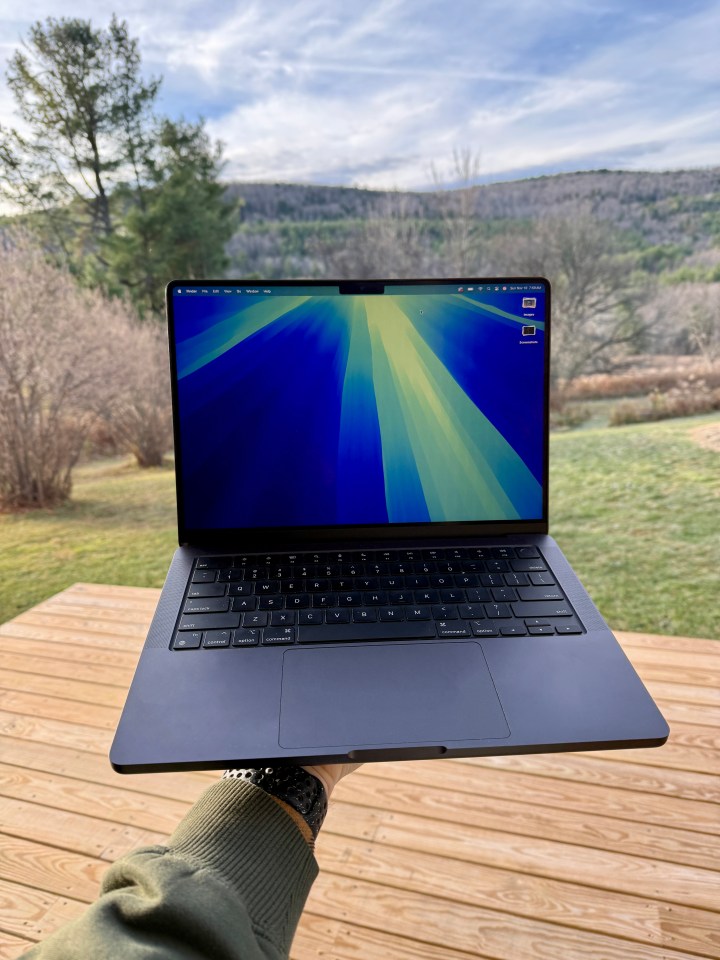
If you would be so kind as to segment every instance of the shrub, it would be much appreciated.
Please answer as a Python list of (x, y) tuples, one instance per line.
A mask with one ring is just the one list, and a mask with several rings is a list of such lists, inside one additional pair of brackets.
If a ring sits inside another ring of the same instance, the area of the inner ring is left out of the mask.
[(70, 496), (72, 472), (94, 419), (105, 411), (113, 383), (113, 354), (111, 340), (98, 321), (106, 306), (98, 295), (80, 291), (67, 273), (50, 266), (24, 235), (0, 237), (0, 507), (10, 509), (51, 506)]
[(123, 357), (124, 377), (110, 404), (107, 421), (108, 430), (118, 446), (133, 453), (140, 467), (161, 466), (164, 454), (172, 447), (172, 421), (167, 338), (164, 331), (155, 325), (143, 325), (133, 322), (124, 324), (118, 332), (117, 345)]
[(720, 410), (720, 388), (709, 386), (705, 379), (689, 378), (676, 387), (665, 393), (654, 391), (645, 399), (634, 401), (623, 401), (614, 407), (609, 419), (609, 424), (613, 426), (678, 417), (688, 416)]
[(51, 266), (25, 235), (0, 235), (0, 508), (7, 510), (53, 506), (70, 497), (73, 470), (90, 437), (103, 433), (123, 448), (132, 451), (142, 466), (158, 465), (171, 443), (170, 389), (165, 335), (155, 326), (140, 326), (134, 314), (121, 300), (109, 300), (99, 293), (80, 289), (68, 273)]

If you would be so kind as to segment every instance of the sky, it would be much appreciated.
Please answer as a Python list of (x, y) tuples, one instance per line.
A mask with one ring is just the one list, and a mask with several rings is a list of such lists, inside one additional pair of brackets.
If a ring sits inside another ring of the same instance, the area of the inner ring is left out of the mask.
[[(163, 78), (159, 109), (170, 117), (205, 118), (210, 134), (225, 143), (225, 179), (334, 184), (375, 188), (424, 189), (433, 185), (432, 167), (451, 186), (453, 151), (466, 152), (478, 161), (480, 182), (589, 169), (660, 170), (720, 165), (720, 0), (364, 0), (356, 5), (329, 0), (231, 0), (214, 4), (177, 0), (170, 6), (145, 0), (125, 0), (119, 12), (139, 40), (145, 73)], [(117, 6), (108, 0), (76, 0), (70, 5), (49, 0), (26, 0), (0, 10), (0, 125), (19, 126), (4, 77), (7, 61), (35, 20), (66, 16), (90, 18), (95, 26), (106, 25)]]

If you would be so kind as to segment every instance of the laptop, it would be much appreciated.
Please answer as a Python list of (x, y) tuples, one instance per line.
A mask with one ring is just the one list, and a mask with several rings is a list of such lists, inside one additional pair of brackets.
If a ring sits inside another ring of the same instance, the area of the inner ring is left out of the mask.
[(174, 281), (167, 286), (179, 540), (110, 751), (113, 768), (124, 773), (266, 765), (431, 758), (656, 746), (666, 742), (669, 727), (548, 530), (550, 284), (543, 278), (447, 279), (347, 281)]

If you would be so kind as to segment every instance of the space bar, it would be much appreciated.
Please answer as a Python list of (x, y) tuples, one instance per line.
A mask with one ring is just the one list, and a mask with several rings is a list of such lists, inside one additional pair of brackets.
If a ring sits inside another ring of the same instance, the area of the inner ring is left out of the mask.
[(379, 622), (363, 624), (303, 625), (298, 628), (298, 643), (391, 640), (436, 637), (435, 623), (431, 621), (412, 621), (395, 623)]

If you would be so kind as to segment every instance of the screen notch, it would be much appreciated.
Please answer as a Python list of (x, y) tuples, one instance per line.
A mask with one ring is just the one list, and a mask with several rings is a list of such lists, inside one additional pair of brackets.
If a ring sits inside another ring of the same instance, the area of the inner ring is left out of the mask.
[(374, 281), (343, 281), (339, 283), (339, 293), (342, 295), (380, 295), (385, 293), (385, 283)]

